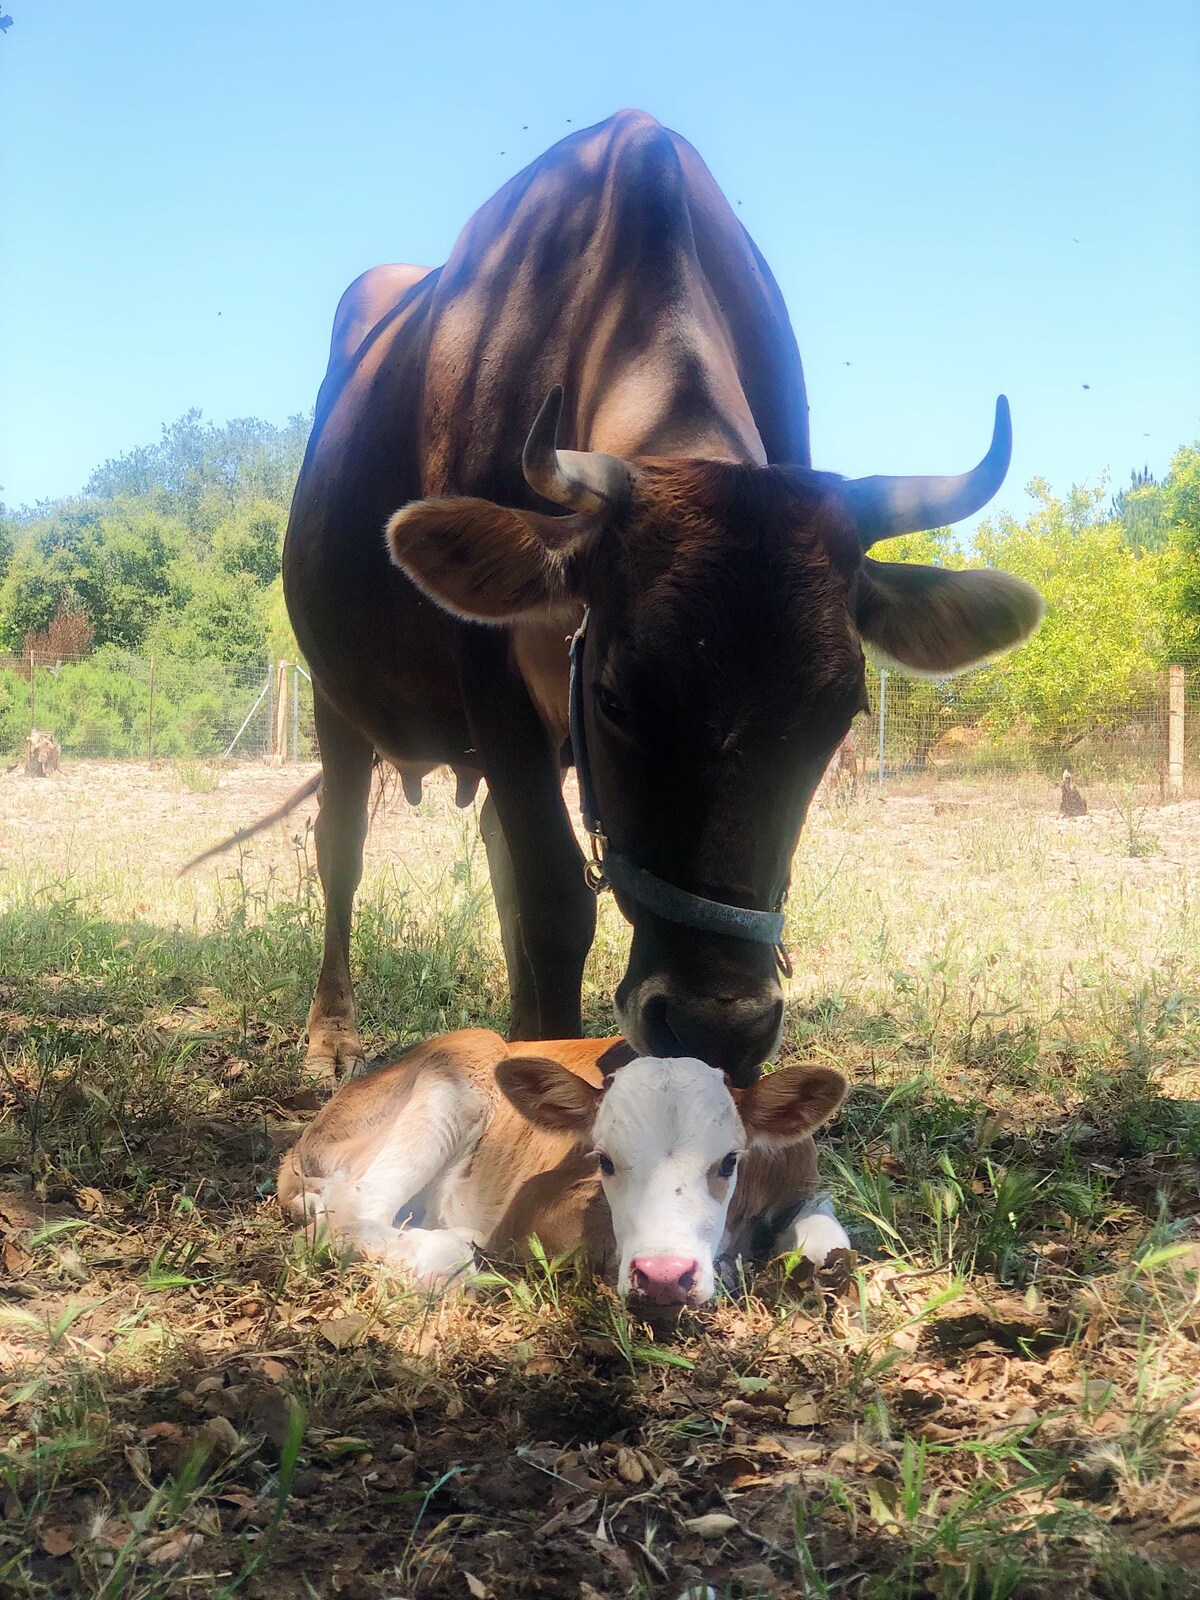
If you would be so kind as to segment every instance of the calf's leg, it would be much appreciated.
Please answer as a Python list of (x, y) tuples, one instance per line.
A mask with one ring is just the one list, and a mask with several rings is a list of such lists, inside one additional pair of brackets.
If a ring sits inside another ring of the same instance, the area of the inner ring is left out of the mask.
[(349, 961), (353, 901), (361, 876), (373, 758), (373, 745), (314, 688), (314, 715), (322, 769), (319, 812), (315, 827), (317, 864), (325, 899), (324, 956), (309, 1016), (306, 1067), (314, 1076), (333, 1082), (361, 1071), (365, 1062), (357, 1028)]
[[(325, 1224), (335, 1242), (359, 1255), (400, 1269), (425, 1286), (441, 1289), (474, 1261), (474, 1245), (481, 1240), (468, 1217), (461, 1226), (450, 1228), (408, 1226), (409, 1217), (441, 1179), (476, 1146), (487, 1125), (489, 1104), (469, 1082), (451, 1070), (422, 1073), (396, 1118), (375, 1138), (365, 1143), (354, 1129), (320, 1151), (319, 1167), (326, 1176), (307, 1213)], [(303, 1171), (303, 1145), (296, 1164)]]
[(797, 1252), (819, 1267), (833, 1250), (851, 1248), (849, 1237), (837, 1219), (831, 1201), (823, 1199), (805, 1208), (778, 1234), (773, 1254), (789, 1254)]

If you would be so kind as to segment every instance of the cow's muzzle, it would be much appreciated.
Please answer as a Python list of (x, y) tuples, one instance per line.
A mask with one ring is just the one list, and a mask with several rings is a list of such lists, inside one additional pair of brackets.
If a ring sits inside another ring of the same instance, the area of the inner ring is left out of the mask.
[(643, 1053), (654, 1056), (696, 1058), (724, 1072), (734, 1087), (744, 1087), (756, 1081), (763, 1064), (774, 1054), (782, 1031), (784, 1004), (780, 986), (773, 983), (753, 994), (725, 998), (693, 994), (661, 976), (636, 985), (622, 1003), (618, 994), (623, 1033)]

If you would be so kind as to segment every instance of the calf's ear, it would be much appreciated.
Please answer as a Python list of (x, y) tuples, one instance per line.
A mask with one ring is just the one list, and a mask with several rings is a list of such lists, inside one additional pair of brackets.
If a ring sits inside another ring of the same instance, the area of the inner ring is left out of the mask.
[(751, 1145), (780, 1145), (793, 1142), (809, 1134), (832, 1116), (840, 1105), (847, 1091), (847, 1082), (840, 1073), (826, 1066), (798, 1065), (777, 1070), (743, 1091), (738, 1099), (739, 1114)]
[(591, 1128), (603, 1093), (552, 1059), (539, 1057), (515, 1057), (501, 1062), (496, 1069), (496, 1078), (501, 1091), (520, 1114), (537, 1126), (558, 1131), (569, 1131), (582, 1134)]
[(886, 661), (912, 673), (940, 676), (954, 673), (1016, 645), (1033, 633), (1041, 622), (1045, 607), (1040, 593), (1025, 581), (992, 569), (958, 571), (907, 563), (885, 563), (866, 557), (859, 572), (855, 600), (855, 620), (861, 635)]
[(467, 619), (500, 624), (569, 608), (575, 598), (573, 554), (592, 527), (591, 519), (581, 516), (559, 518), (502, 507), (482, 498), (450, 497), (418, 500), (396, 512), (387, 523), (385, 537), (392, 560), (414, 583), (444, 608)]

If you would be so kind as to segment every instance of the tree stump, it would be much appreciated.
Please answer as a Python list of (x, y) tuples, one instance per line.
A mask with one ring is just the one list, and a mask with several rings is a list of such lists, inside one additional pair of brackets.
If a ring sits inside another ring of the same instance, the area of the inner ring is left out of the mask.
[(28, 737), (25, 770), (27, 776), (47, 777), (60, 770), (61, 750), (58, 741), (49, 733), (34, 729)]

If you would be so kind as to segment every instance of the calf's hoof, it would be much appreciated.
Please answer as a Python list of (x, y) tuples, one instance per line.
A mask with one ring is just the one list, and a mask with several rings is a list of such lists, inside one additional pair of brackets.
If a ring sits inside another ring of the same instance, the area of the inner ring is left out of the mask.
[(848, 1251), (852, 1248), (850, 1239), (836, 1218), (827, 1211), (822, 1210), (800, 1219), (795, 1224), (795, 1248), (816, 1268), (822, 1267), (833, 1252)]
[(472, 1240), (465, 1230), (404, 1228), (397, 1231), (387, 1251), (386, 1265), (402, 1269), (414, 1286), (436, 1295), (443, 1295), (462, 1289), (476, 1268), (475, 1248)]
[(336, 1087), (342, 1081), (362, 1075), (367, 1067), (362, 1044), (357, 1031), (352, 1024), (331, 1019), (326, 1019), (310, 1026), (304, 1066), (306, 1073), (312, 1078), (323, 1084)]

